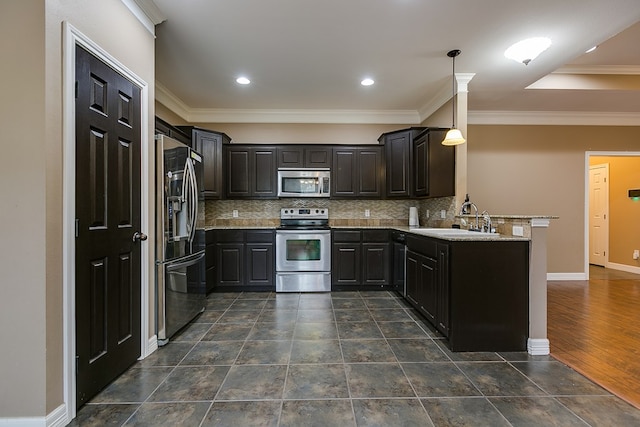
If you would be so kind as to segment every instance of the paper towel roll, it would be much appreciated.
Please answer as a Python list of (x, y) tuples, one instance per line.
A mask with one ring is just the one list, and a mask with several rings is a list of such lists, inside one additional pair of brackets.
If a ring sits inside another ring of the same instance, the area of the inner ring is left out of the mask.
[(412, 227), (419, 227), (419, 220), (417, 207), (410, 207), (409, 216), (409, 226)]

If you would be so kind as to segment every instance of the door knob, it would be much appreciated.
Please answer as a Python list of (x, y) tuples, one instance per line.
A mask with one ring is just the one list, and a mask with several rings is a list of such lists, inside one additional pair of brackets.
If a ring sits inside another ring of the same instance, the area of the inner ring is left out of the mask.
[(135, 232), (132, 237), (133, 242), (140, 241), (146, 241), (148, 237), (146, 234), (139, 232)]

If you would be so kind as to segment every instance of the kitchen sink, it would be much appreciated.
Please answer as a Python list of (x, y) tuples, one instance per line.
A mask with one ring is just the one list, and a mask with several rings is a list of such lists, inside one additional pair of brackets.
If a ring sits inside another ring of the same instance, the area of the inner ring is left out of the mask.
[(409, 232), (430, 236), (454, 236), (474, 238), (480, 239), (481, 238), (486, 238), (497, 237), (500, 235), (497, 233), (484, 233), (466, 230), (467, 229), (443, 228), (412, 228)]

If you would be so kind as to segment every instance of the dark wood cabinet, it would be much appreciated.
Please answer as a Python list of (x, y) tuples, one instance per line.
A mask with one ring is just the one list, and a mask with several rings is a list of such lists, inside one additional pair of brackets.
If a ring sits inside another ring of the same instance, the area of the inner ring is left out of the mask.
[(216, 262), (216, 237), (215, 230), (207, 230), (205, 233), (205, 274), (206, 292), (208, 293), (212, 292), (215, 288), (216, 278), (215, 274), (216, 272), (215, 268)]
[(218, 230), (218, 234), (216, 246), (217, 274), (216, 291), (266, 291), (275, 290), (275, 281), (274, 274), (275, 268), (274, 247), (275, 235), (273, 230)]
[(331, 147), (318, 146), (314, 145), (308, 146), (299, 146), (279, 146), (277, 150), (277, 168), (331, 168), (332, 152)]
[(391, 279), (391, 247), (388, 230), (371, 230), (349, 229), (347, 230), (334, 230), (332, 234), (333, 239), (332, 246), (332, 289), (337, 290), (394, 289)]
[(160, 134), (168, 136), (181, 142), (187, 145), (191, 145), (191, 138), (189, 134), (184, 132), (178, 128), (155, 116), (155, 135)]
[(413, 156), (414, 168), (414, 196), (419, 197), (425, 196), (432, 197), (445, 197), (455, 195), (455, 147), (442, 145), (441, 142), (444, 138), (446, 134), (446, 129), (427, 129), (417, 136), (414, 142)]
[(223, 133), (191, 126), (178, 126), (179, 129), (189, 135), (191, 139), (190, 144), (193, 149), (202, 155), (203, 159), (203, 187), (205, 199), (222, 199), (224, 194), (223, 187), (223, 162), (222, 157), (223, 145), (230, 144), (230, 137)]
[(276, 148), (272, 146), (257, 147), (253, 146), (230, 145), (224, 147), (226, 178), (226, 198), (277, 198), (277, 187)]
[(412, 146), (414, 137), (418, 135), (424, 128), (411, 128), (382, 135), (379, 140), (385, 147), (386, 181), (386, 197), (402, 197), (407, 198), (413, 195), (412, 187), (413, 163), (413, 151)]
[(332, 191), (331, 196), (338, 197), (383, 198), (384, 179), (383, 146), (368, 146), (366, 147), (333, 147), (333, 165), (331, 171)]
[(455, 195), (455, 147), (442, 146), (441, 142), (445, 135), (447, 129), (435, 128), (410, 128), (384, 134), (378, 139), (385, 147), (386, 183), (386, 197), (390, 198), (431, 197), (442, 197)]
[(393, 268), (392, 275), (392, 281), (394, 288), (401, 292), (404, 288), (405, 282), (405, 255), (406, 248), (404, 243), (393, 242), (392, 245), (393, 258), (392, 267)]
[(486, 240), (464, 241), (449, 241), (421, 236), (407, 235), (406, 278), (407, 300), (437, 329), (447, 338), (452, 351), (526, 351), (528, 331), (528, 305), (529, 247), (527, 241), (502, 241)]

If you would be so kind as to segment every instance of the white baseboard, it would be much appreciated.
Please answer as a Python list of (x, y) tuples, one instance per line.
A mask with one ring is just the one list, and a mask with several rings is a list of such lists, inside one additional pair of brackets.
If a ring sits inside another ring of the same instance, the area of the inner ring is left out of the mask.
[(529, 338), (527, 344), (527, 350), (529, 354), (534, 355), (550, 355), (550, 345), (548, 339), (535, 339)]
[(606, 267), (612, 269), (636, 274), (640, 274), (640, 267), (631, 266), (623, 264), (613, 263), (609, 262)]
[(547, 281), (578, 281), (587, 280), (587, 273), (583, 272), (577, 272), (573, 273), (547, 273)]
[(67, 417), (66, 405), (62, 404), (45, 417), (27, 417), (5, 418), (0, 418), (0, 426), (15, 427), (64, 427), (71, 421)]
[(67, 409), (65, 404), (62, 404), (49, 414), (47, 415), (46, 420), (46, 427), (63, 427), (67, 425), (71, 421), (68, 417)]
[(145, 353), (145, 354), (142, 355), (141, 359), (143, 359), (147, 357), (158, 349), (158, 346), (157, 335), (153, 335), (148, 341), (147, 346)]

